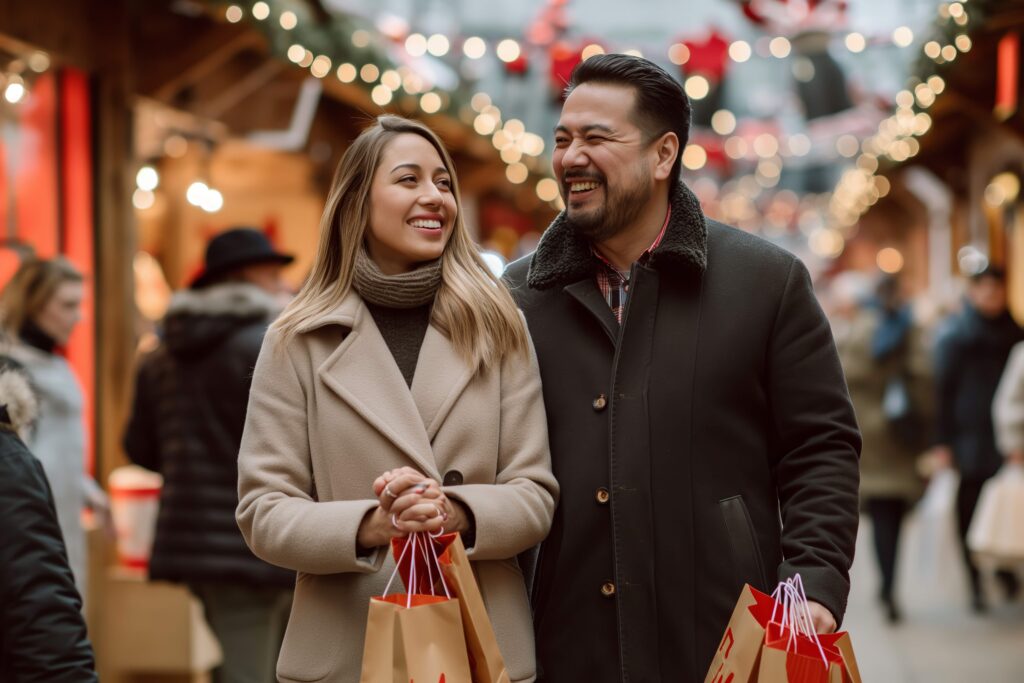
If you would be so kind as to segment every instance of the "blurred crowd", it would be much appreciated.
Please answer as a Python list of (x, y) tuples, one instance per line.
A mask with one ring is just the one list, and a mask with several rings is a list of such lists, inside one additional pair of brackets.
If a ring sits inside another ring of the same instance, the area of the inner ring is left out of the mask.
[(995, 580), (986, 581), (967, 539), (983, 487), (1008, 462), (1024, 464), (1024, 331), (1009, 313), (1005, 272), (991, 265), (967, 278), (962, 296), (952, 303), (909, 298), (898, 276), (848, 271), (835, 276), (821, 298), (830, 319), (863, 439), (861, 459), (861, 497), (863, 514), (869, 519), (881, 582), (878, 598), (890, 622), (902, 620), (896, 583), (898, 551), (905, 519), (940, 474), (955, 473), (956, 488), (950, 501), (968, 581), (970, 603), (975, 612), (986, 612), (991, 600), (1015, 600), (1020, 592), (1019, 576), (1003, 568), (990, 573)]

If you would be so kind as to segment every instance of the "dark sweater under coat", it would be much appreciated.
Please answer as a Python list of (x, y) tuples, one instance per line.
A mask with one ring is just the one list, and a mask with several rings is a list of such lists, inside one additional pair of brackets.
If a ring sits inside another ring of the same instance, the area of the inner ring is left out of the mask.
[(769, 591), (777, 581), (800, 572), (810, 598), (821, 602), (841, 621), (846, 605), (857, 527), (859, 434), (828, 324), (814, 296), (807, 270), (795, 256), (757, 237), (706, 219), (694, 195), (682, 184), (673, 191), (671, 219), (663, 240), (646, 265), (634, 265), (624, 321), (620, 328), (594, 281), (595, 261), (588, 242), (572, 232), (561, 215), (545, 233), (535, 253), (510, 265), (505, 277), (527, 319), (541, 368), (554, 471), (562, 490), (551, 533), (541, 548), (533, 590), (540, 680), (647, 683), (703, 680), (744, 582)]

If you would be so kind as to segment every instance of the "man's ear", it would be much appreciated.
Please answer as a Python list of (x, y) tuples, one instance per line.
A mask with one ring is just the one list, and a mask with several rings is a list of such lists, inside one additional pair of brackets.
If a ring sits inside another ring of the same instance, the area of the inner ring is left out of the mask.
[(665, 180), (670, 177), (672, 168), (681, 151), (678, 136), (673, 132), (666, 132), (659, 139), (655, 141), (654, 146), (657, 156), (656, 165), (654, 171), (654, 176), (656, 180)]

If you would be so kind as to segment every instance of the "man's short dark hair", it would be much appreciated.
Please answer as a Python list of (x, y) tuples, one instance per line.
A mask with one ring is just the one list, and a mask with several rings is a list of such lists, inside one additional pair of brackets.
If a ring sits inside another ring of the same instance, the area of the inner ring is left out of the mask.
[(635, 124), (643, 131), (646, 141), (651, 141), (670, 131), (678, 137), (680, 148), (670, 175), (671, 184), (675, 185), (680, 177), (682, 152), (687, 143), (691, 116), (691, 109), (689, 101), (679, 82), (656, 64), (643, 58), (620, 54), (605, 54), (591, 57), (577, 65), (573, 71), (565, 92), (567, 97), (577, 86), (587, 83), (615, 85), (632, 88), (635, 93), (633, 116)]

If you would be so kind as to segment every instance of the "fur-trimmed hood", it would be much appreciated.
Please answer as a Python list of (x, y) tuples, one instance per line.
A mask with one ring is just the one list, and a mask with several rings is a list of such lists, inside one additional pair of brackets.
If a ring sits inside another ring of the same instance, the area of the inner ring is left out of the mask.
[[(543, 235), (531, 261), (528, 284), (533, 289), (548, 289), (569, 284), (594, 275), (596, 263), (589, 240), (575, 233), (569, 224), (563, 210)], [(681, 181), (673, 190), (670, 196), (671, 214), (668, 227), (660, 244), (651, 255), (650, 266), (657, 268), (683, 268), (702, 274), (707, 267), (707, 226), (705, 217), (696, 196)]]
[(174, 356), (189, 356), (201, 354), (216, 346), (239, 328), (263, 321), (269, 322), (280, 313), (281, 305), (277, 299), (255, 285), (243, 283), (225, 283), (199, 289), (190, 289), (179, 291), (173, 296), (163, 323), (163, 337), (167, 348)]
[(0, 428), (7, 428), (24, 435), (34, 422), (38, 413), (37, 401), (27, 376), (25, 372), (8, 365), (0, 369)]

